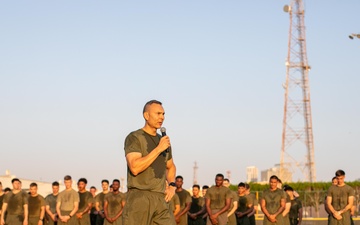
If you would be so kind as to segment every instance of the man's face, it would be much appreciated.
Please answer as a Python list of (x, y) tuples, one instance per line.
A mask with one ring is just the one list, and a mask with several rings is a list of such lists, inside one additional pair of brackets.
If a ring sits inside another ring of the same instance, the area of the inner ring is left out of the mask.
[(64, 180), (64, 184), (66, 188), (66, 189), (70, 189), (72, 185), (72, 180)]
[(94, 188), (90, 188), (90, 193), (91, 193), (93, 197), (95, 197), (96, 191), (96, 189)]
[(84, 191), (86, 186), (86, 184), (85, 183), (81, 181), (82, 182), (78, 182), (78, 190), (80, 191)]
[(183, 180), (181, 178), (177, 178), (175, 182), (177, 188), (181, 188), (183, 184)]
[(336, 179), (338, 183), (337, 185), (343, 185), (344, 184), (345, 176), (336, 176)]
[(245, 192), (246, 195), (250, 194), (250, 188), (248, 189), (246, 189)]
[(206, 195), (207, 189), (205, 188), (206, 189), (202, 189), (202, 196), (205, 196)]
[(52, 186), (52, 190), (53, 194), (57, 194), (59, 191), (59, 186)]
[(109, 184), (106, 182), (102, 182), (102, 187), (103, 191), (107, 191), (109, 188)]
[(223, 182), (223, 186), (228, 187), (228, 189), (230, 185), (229, 181), (225, 180)]
[(200, 190), (199, 189), (198, 187), (194, 187), (192, 188), (193, 196), (198, 197), (199, 195)]
[(217, 176), (215, 179), (215, 183), (217, 187), (219, 187), (223, 185), (223, 178), (221, 176)]
[(37, 195), (37, 189), (39, 189), (35, 186), (31, 187), (30, 188), (30, 195), (33, 196)]
[(21, 183), (19, 181), (15, 181), (11, 184), (13, 185), (13, 189), (16, 190), (20, 190), (21, 188)]
[(245, 191), (246, 191), (245, 187), (239, 186), (238, 189), (238, 194), (241, 195), (245, 195)]
[(271, 179), (269, 182), (271, 191), (272, 190), (273, 190), (277, 189), (278, 181), (276, 178)]
[(145, 111), (144, 113), (144, 117), (146, 121), (146, 122), (151, 128), (155, 128), (157, 129), (161, 128), (163, 122), (165, 118), (164, 113), (165, 115), (165, 112), (162, 106), (162, 105), (154, 103), (147, 107), (146, 113)]
[(117, 192), (119, 190), (120, 184), (120, 183), (115, 181), (115, 182), (112, 183), (112, 186), (113, 192)]

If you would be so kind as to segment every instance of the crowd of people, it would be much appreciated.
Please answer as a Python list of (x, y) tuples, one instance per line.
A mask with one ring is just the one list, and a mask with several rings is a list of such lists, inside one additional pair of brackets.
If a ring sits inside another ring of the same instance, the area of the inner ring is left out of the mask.
[[(91, 186), (90, 191), (86, 190), (87, 181), (84, 177), (77, 181), (78, 191), (73, 190), (71, 176), (64, 176), (65, 190), (59, 193), (59, 183), (53, 182), (53, 193), (44, 198), (37, 193), (37, 183), (31, 183), (29, 195), (21, 190), (21, 181), (16, 178), (12, 180), (13, 189), (6, 194), (0, 191), (1, 215), (1, 225), (41, 225), (45, 223), (51, 225), (183, 225), (255, 225), (255, 213), (259, 204), (257, 199), (250, 192), (250, 187), (247, 183), (239, 182), (237, 192), (229, 189), (230, 182), (221, 174), (215, 175), (215, 183), (212, 187), (202, 186), (202, 196), (200, 196), (200, 186), (196, 184), (192, 187), (192, 195), (182, 187), (183, 183), (183, 177), (176, 174), (176, 167), (174, 163), (170, 139), (162, 125), (165, 118), (165, 112), (161, 102), (152, 99), (143, 106), (144, 127), (133, 131), (126, 137), (124, 147), (127, 164), (127, 194), (119, 192), (120, 180), (112, 180), (112, 191), (109, 190), (109, 181), (102, 180), (102, 192), (95, 196), (96, 189)], [(302, 205), (291, 187), (279, 188), (280, 180), (276, 175), (270, 177), (269, 184), (270, 188), (262, 193), (260, 201), (260, 206), (264, 216), (263, 225), (301, 225), (302, 219)], [(329, 225), (350, 225), (351, 219), (350, 211), (353, 203), (354, 190), (344, 183), (345, 172), (340, 170), (336, 172), (337, 184), (330, 188), (327, 195), (327, 207), (329, 214)], [(161, 135), (156, 132), (161, 129)]]

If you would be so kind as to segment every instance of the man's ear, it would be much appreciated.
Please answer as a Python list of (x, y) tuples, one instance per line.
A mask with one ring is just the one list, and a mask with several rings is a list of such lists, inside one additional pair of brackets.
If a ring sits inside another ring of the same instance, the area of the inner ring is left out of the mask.
[(143, 115), (144, 119), (147, 121), (149, 118), (149, 112), (144, 112)]

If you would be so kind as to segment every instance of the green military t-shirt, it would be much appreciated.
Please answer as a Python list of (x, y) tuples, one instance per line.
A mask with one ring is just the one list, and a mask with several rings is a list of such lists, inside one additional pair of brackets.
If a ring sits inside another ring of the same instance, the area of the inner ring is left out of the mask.
[(24, 211), (23, 206), (28, 204), (28, 195), (25, 191), (21, 191), (15, 194), (11, 191), (5, 195), (4, 198), (3, 203), (7, 203), (8, 204), (7, 209), (7, 213), (10, 215), (23, 215), (24, 213)]
[[(286, 193), (286, 192), (281, 189), (277, 189), (274, 191), (272, 191), (269, 189), (263, 191), (262, 199), (265, 200), (266, 206), (267, 211), (268, 209), (269, 214), (275, 214), (281, 206), (281, 199), (283, 199), (286, 201), (287, 194)], [(284, 219), (281, 213), (275, 218), (277, 219), (277, 223), (271, 223), (265, 215), (264, 217), (264, 225), (271, 224), (282, 224), (284, 221)]]
[[(331, 204), (336, 211), (339, 211), (345, 208), (348, 203), (348, 199), (350, 196), (354, 196), (354, 189), (347, 185), (341, 186), (334, 186), (334, 185), (329, 188), (327, 195), (328, 197), (332, 197), (332, 202)], [(337, 220), (332, 216), (329, 217), (329, 225), (339, 225), (350, 224), (350, 210), (343, 212), (341, 220)]]
[(3, 195), (0, 196), (0, 211), (1, 209), (3, 204), (3, 200), (5, 195), (3, 192)]
[(100, 211), (103, 211), (104, 202), (104, 198), (106, 194), (102, 192), (100, 193), (97, 195), (96, 195), (95, 199), (96, 199), (95, 201), (99, 203), (99, 207)]
[(223, 186), (219, 187), (213, 186), (212, 187), (208, 189), (206, 193), (205, 198), (210, 199), (210, 207), (212, 210), (217, 209), (222, 209), (226, 204), (226, 199), (231, 199), (231, 190), (228, 188)]
[(258, 200), (256, 198), (255, 194), (251, 193), (247, 196), (250, 196), (252, 200), (253, 206), (255, 206), (253, 207), (258, 206)]
[(244, 212), (249, 209), (248, 205), (253, 205), (253, 201), (251, 197), (252, 196), (246, 195), (242, 196), (238, 196), (238, 207), (236, 211), (239, 212)]
[(302, 204), (300, 200), (296, 198), (292, 200), (291, 201), (291, 207), (289, 213), (289, 218), (293, 219), (297, 219), (299, 214), (299, 210), (302, 208)]
[[(165, 192), (166, 167), (167, 161), (172, 158), (172, 152), (170, 147), (169, 152), (164, 154), (160, 154), (152, 164), (146, 169), (142, 172), (136, 176), (132, 174), (129, 168), (127, 169), (128, 185), (128, 190), (133, 188), (142, 190), (146, 190), (163, 193)], [(125, 156), (129, 153), (136, 152), (141, 153), (142, 157), (148, 155), (152, 150), (156, 148), (161, 138), (159, 134), (153, 136), (147, 133), (141, 129), (133, 132), (128, 135), (125, 140)]]
[(87, 208), (88, 204), (93, 202), (93, 198), (91, 193), (88, 191), (86, 191), (82, 193), (80, 192), (78, 192), (80, 201), (79, 200), (79, 205), (78, 212), (82, 212)]
[(111, 192), (107, 194), (106, 194), (103, 201), (108, 203), (107, 211), (108, 209), (108, 214), (111, 218), (112, 217), (116, 215), (122, 210), (122, 202), (124, 202), (126, 201), (126, 197), (124, 193), (118, 192), (120, 193), (114, 194), (115, 193)]
[(191, 200), (191, 196), (189, 192), (183, 189), (181, 190), (183, 191), (177, 192), (175, 193), (178, 195), (180, 202), (180, 210), (184, 209), (186, 207), (186, 203), (191, 203), (192, 199)]
[(50, 210), (53, 214), (56, 213), (56, 203), (58, 195), (56, 195), (50, 194), (46, 196), (45, 200), (45, 204), (47, 207), (48, 205)]
[(45, 208), (45, 200), (42, 195), (32, 196), (29, 195), (28, 200), (28, 213), (29, 217), (38, 217), (40, 216), (41, 208), (42, 207), (44, 206)]
[(74, 203), (76, 202), (79, 203), (79, 193), (72, 189), (70, 190), (64, 190), (58, 194), (57, 203), (61, 203), (60, 208), (61, 211), (72, 211), (74, 207)]

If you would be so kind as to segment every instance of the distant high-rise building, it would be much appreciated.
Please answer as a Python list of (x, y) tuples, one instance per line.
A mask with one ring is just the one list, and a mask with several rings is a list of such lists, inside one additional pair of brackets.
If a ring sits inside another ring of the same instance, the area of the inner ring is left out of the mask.
[(271, 176), (274, 175), (278, 176), (282, 181), (283, 183), (286, 182), (292, 182), (292, 172), (286, 169), (285, 167), (283, 171), (282, 170), (284, 176), (280, 176), (280, 164), (276, 164), (275, 166), (266, 170), (262, 171), (261, 172), (261, 181), (266, 182), (268, 182)]
[(257, 182), (258, 180), (258, 168), (254, 166), (249, 166), (251, 167), (247, 167), (246, 170), (246, 176), (247, 178), (246, 177), (247, 182)]

